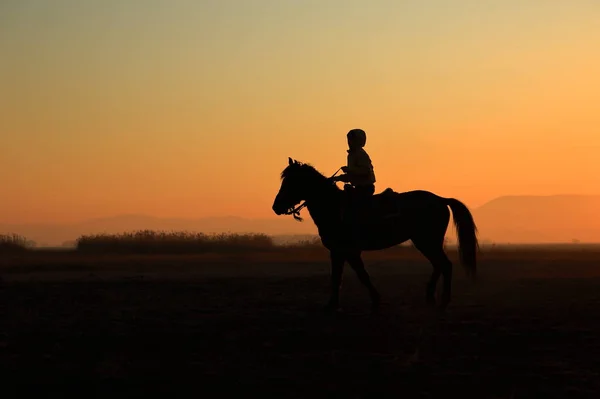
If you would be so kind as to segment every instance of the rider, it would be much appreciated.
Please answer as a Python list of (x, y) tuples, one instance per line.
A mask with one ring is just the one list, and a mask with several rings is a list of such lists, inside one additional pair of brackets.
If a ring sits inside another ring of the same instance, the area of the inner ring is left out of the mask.
[(366, 142), (366, 134), (364, 130), (360, 129), (352, 129), (347, 134), (348, 149), (347, 164), (340, 169), (345, 173), (335, 178), (336, 181), (342, 181), (351, 185), (351, 192), (352, 212), (344, 212), (348, 215), (344, 219), (350, 219), (355, 228), (367, 216), (375, 189), (374, 183), (376, 182), (373, 166), (370, 157), (364, 149)]

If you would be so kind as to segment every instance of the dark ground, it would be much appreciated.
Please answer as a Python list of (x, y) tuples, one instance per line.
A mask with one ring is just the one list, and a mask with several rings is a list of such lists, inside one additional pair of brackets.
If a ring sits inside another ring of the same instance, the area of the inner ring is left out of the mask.
[(23, 397), (28, 393), (73, 394), (83, 398), (150, 394), (208, 397), (240, 397), (255, 394), (270, 397), (361, 397), (560, 398), (600, 398), (600, 265), (596, 254), (575, 257), (548, 255), (524, 259), (489, 256), (480, 263), (481, 279), (474, 286), (465, 280), (463, 270), (456, 264), (453, 300), (444, 318), (427, 311), (424, 305), (424, 287), (431, 268), (421, 259), (373, 261), (366, 263), (374, 281), (389, 303), (379, 314), (370, 314), (368, 297), (351, 270), (346, 268), (342, 302), (344, 314), (327, 317), (318, 310), (329, 294), (327, 262), (294, 259), (294, 263), (269, 260), (206, 262), (172, 257), (161, 261), (145, 259), (97, 260), (113, 267), (72, 262), (80, 267), (47, 265), (40, 261), (4, 261), (0, 289), (0, 375), (4, 398)]

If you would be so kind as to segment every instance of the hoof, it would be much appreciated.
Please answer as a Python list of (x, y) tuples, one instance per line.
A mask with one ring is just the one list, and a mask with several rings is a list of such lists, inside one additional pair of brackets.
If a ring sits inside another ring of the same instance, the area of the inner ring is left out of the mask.
[(322, 311), (328, 314), (339, 313), (342, 311), (342, 310), (340, 306), (335, 304), (328, 304), (323, 307)]
[(390, 304), (382, 301), (383, 302), (373, 303), (371, 306), (371, 313), (373, 314), (377, 314), (389, 308)]
[(372, 308), (377, 308), (384, 304), (384, 302), (383, 302), (380, 294), (379, 293), (375, 293), (371, 295), (371, 304)]
[(443, 296), (441, 300), (440, 307), (442, 309), (446, 309), (450, 303), (451, 301), (449, 297), (445, 296)]
[(435, 297), (427, 297), (426, 300), (426, 304), (430, 307), (434, 307), (436, 306), (436, 302)]
[(442, 316), (446, 315), (446, 313), (449, 303), (449, 301), (444, 301), (442, 300), (440, 304), (436, 309), (438, 316)]

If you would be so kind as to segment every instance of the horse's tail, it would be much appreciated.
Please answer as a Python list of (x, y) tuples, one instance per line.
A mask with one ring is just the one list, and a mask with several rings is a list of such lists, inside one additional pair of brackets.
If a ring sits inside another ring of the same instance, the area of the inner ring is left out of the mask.
[(453, 198), (445, 198), (446, 204), (451, 208), (455, 226), (457, 231), (458, 243), (458, 248), (460, 260), (468, 275), (474, 280), (476, 277), (476, 253), (479, 248), (477, 234), (477, 229), (472, 215), (467, 206), (458, 200)]

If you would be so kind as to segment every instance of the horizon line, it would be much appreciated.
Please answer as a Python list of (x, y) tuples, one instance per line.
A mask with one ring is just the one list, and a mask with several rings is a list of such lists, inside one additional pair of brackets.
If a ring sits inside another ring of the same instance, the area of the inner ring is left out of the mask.
[[(195, 217), (173, 216), (158, 216), (140, 213), (122, 213), (103, 216), (93, 217), (76, 221), (66, 222), (57, 221), (35, 222), (17, 223), (0, 221), (0, 225), (16, 226), (31, 225), (51, 225), (55, 224), (66, 225), (75, 225), (95, 221), (127, 217), (144, 217), (148, 218), (161, 219), (196, 220), (216, 218), (234, 218), (248, 220), (273, 219), (281, 218), (280, 216), (274, 215), (270, 217), (260, 217), (252, 218), (236, 215), (225, 215), (203, 216)], [(560, 194), (539, 195), (521, 194), (509, 194), (498, 196), (486, 201), (482, 204), (476, 207), (468, 207), (473, 210), (483, 207), (487, 204), (502, 198), (515, 197), (535, 197), (539, 198), (562, 197), (600, 197), (600, 194), (571, 194), (564, 193)]]

